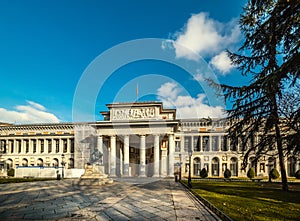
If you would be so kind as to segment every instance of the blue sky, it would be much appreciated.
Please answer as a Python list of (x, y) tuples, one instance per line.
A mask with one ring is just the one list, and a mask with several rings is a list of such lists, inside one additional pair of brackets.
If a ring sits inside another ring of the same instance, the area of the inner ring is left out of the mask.
[[(166, 107), (174, 107), (178, 109), (179, 117), (197, 117), (192, 109), (201, 110), (201, 117), (209, 116), (216, 117), (221, 115), (220, 107), (207, 101), (205, 91), (199, 87), (191, 75), (173, 63), (146, 59), (125, 64), (114, 72), (106, 79), (99, 77), (95, 81), (107, 80), (98, 89), (97, 99), (89, 101), (89, 97), (84, 97), (82, 103), (74, 105), (74, 98), (82, 77), (87, 71), (89, 66), (98, 56), (129, 41), (152, 38), (161, 39), (163, 43), (170, 44), (174, 53), (174, 62), (195, 62), (195, 54), (203, 58), (209, 68), (213, 71), (219, 82), (237, 85), (247, 83), (234, 68), (230, 66), (224, 50), (228, 49), (236, 51), (242, 43), (242, 36), (239, 32), (237, 24), (239, 16), (246, 1), (229, 0), (225, 1), (217, 0), (194, 0), (176, 1), (141, 0), (113, 1), (43, 0), (29, 1), (1, 0), (0, 5), (0, 74), (2, 83), (0, 89), (0, 122), (25, 123), (60, 122), (101, 120), (99, 112), (106, 110), (105, 104), (114, 102), (137, 101), (136, 87), (138, 87), (138, 101), (153, 100), (163, 101)], [(85, 110), (85, 102), (93, 103), (94, 111)], [(81, 113), (81, 117), (76, 119), (72, 116), (76, 105), (76, 111)], [(101, 68), (97, 75), (106, 75)], [(127, 56), (126, 50), (123, 55), (116, 55), (116, 60), (121, 56)], [(201, 80), (204, 76), (200, 74), (195, 77)], [(128, 53), (135, 51), (128, 48)], [(144, 50), (152, 50), (146, 46)], [(85, 90), (89, 90), (89, 84)]]

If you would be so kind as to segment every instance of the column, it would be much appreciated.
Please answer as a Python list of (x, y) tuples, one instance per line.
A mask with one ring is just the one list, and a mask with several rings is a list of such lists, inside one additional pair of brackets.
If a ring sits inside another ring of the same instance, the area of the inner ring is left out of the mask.
[(63, 143), (63, 139), (61, 138), (59, 138), (59, 153), (62, 154), (63, 154), (64, 144)]
[(110, 139), (110, 176), (116, 176), (116, 136), (111, 136)]
[(103, 164), (103, 153), (104, 155), (103, 148), (103, 138), (102, 136), (98, 136), (97, 141), (97, 148), (100, 154), (99, 158), (100, 156), (99, 162), (102, 166)]
[(129, 135), (125, 135), (124, 138), (124, 160), (123, 175), (125, 176), (129, 176)]
[(153, 177), (159, 177), (159, 155), (160, 151), (159, 146), (159, 135), (155, 135), (154, 138), (154, 173)]
[(174, 177), (174, 161), (175, 145), (174, 136), (173, 134), (169, 134), (169, 157), (168, 172), (168, 176), (173, 177)]
[(200, 135), (200, 152), (203, 152), (203, 137), (204, 136)]
[(146, 139), (145, 135), (140, 135), (140, 167), (139, 176), (142, 177), (146, 177)]
[(71, 140), (70, 139), (72, 138), (67, 138), (67, 153), (71, 153)]

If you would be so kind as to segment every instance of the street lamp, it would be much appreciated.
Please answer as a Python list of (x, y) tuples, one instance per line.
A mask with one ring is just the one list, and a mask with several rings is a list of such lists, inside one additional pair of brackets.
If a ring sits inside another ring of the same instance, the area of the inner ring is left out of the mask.
[(192, 188), (191, 179), (191, 163), (192, 149), (190, 146), (188, 150), (189, 161), (189, 165), (188, 180), (188, 187), (191, 188)]
[(61, 161), (62, 169), (62, 179), (64, 179), (64, 168), (65, 164), (66, 164), (64, 160), (65, 160), (65, 155), (63, 154), (61, 155), (62, 159), (62, 163)]

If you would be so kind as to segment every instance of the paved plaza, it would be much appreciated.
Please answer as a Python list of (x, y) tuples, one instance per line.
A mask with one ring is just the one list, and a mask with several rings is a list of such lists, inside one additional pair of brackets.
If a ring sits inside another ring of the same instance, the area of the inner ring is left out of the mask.
[(128, 178), (126, 179), (116, 179), (114, 183), (103, 186), (80, 186), (74, 185), (75, 180), (49, 181), (11, 184), (4, 184), (0, 185), (0, 220), (153, 220), (220, 220), (216, 215), (211, 212), (199, 202), (179, 183), (175, 182), (171, 179), (139, 178)]

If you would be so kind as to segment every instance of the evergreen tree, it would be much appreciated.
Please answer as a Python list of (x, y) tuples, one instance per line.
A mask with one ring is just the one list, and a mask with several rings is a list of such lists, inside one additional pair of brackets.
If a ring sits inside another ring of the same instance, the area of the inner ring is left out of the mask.
[[(279, 109), (279, 104), (284, 89), (295, 84), (300, 76), (300, 10), (300, 1), (294, 0), (249, 0), (240, 19), (240, 27), (245, 37), (245, 41), (240, 49), (239, 53), (234, 53), (228, 52), (232, 62), (241, 72), (245, 76), (251, 76), (252, 80), (247, 86), (235, 87), (227, 85), (218, 85), (212, 81), (211, 83), (219, 88), (224, 95), (226, 101), (232, 102), (232, 107), (228, 108), (227, 113), (230, 124), (229, 135), (232, 142), (237, 143), (237, 139), (242, 139), (242, 143), (251, 143), (250, 148), (245, 152), (243, 166), (245, 169), (250, 154), (255, 154), (255, 162), (263, 155), (267, 153), (274, 153), (278, 155), (282, 182), (282, 189), (287, 191), (288, 189), (286, 170), (284, 163), (284, 145), (287, 140), (281, 126), (281, 117)], [(257, 133), (261, 135), (258, 142), (252, 142)]]

